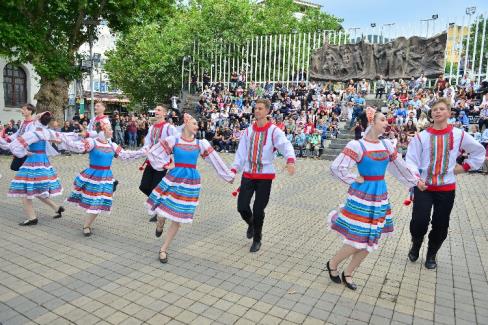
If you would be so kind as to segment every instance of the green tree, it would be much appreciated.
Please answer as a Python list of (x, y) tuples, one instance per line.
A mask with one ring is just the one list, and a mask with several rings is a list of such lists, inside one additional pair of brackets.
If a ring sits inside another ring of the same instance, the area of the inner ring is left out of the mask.
[(36, 96), (38, 108), (42, 111), (48, 110), (52, 112), (58, 117), (62, 116), (63, 108), (67, 102), (67, 98), (69, 82), (80, 75), (80, 71), (76, 64), (79, 47), (88, 41), (91, 34), (96, 41), (96, 29), (85, 25), (86, 20), (105, 20), (113, 32), (127, 31), (130, 25), (144, 24), (149, 21), (158, 21), (162, 25), (173, 12), (173, 0), (141, 0), (137, 1), (129, 0), (38, 0), (34, 1), (20, 0), (2, 0), (0, 4), (0, 55), (4, 56), (14, 63), (32, 63), (40, 77), (40, 89)]
[(341, 20), (318, 10), (307, 9), (304, 18), (299, 20), (293, 14), (301, 10), (292, 0), (268, 0), (261, 4), (249, 1), (237, 0), (193, 0), (180, 7), (164, 26), (156, 22), (131, 28), (129, 32), (122, 34), (117, 43), (116, 49), (108, 54), (108, 60), (105, 66), (112, 82), (134, 100), (149, 103), (153, 103), (166, 100), (178, 90), (181, 84), (181, 67), (184, 56), (193, 53), (194, 42), (198, 42), (200, 49), (204, 49), (205, 53), (193, 58), (194, 64), (209, 68), (212, 63), (212, 56), (218, 54), (226, 44), (232, 45), (233, 56), (238, 59), (246, 40), (257, 35), (299, 32), (310, 32), (329, 29), (336, 30), (341, 29)]

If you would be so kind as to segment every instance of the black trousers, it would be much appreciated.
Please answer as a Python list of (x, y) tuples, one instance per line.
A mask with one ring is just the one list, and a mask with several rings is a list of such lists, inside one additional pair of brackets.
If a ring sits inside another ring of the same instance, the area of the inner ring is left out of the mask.
[(158, 185), (166, 174), (167, 170), (163, 169), (162, 171), (158, 171), (153, 168), (148, 164), (145, 168), (141, 181), (139, 188), (141, 192), (142, 192), (147, 196), (149, 196), (154, 188)]
[[(261, 241), (262, 235), (262, 229), (265, 215), (264, 211), (269, 201), (272, 183), (272, 180), (253, 180), (242, 177), (238, 199), (237, 208), (243, 220), (249, 225), (253, 224), (254, 230), (254, 241)], [(250, 202), (255, 193), (255, 198), (252, 210), (251, 211)]]
[[(451, 211), (453, 207), (455, 198), (455, 191), (438, 192), (428, 191), (421, 191), (417, 188), (414, 189), (414, 197), (412, 217), (410, 224), (410, 230), (413, 241), (421, 242), (427, 232), (429, 223), (431, 221), (432, 227), (428, 237), (429, 238), (428, 247), (429, 252), (435, 254), (441, 246), (443, 242), (447, 237)], [(432, 218), (431, 216), (432, 208), (433, 208)]]

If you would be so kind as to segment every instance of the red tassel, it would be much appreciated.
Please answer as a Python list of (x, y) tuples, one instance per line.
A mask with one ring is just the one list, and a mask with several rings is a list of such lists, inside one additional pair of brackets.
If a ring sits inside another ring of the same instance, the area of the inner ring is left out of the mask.
[(240, 187), (238, 188), (234, 191), (232, 192), (232, 196), (236, 197), (240, 191)]
[(412, 201), (409, 199), (405, 199), (407, 200), (404, 200), (403, 204), (406, 206), (409, 206), (410, 205)]
[(141, 165), (139, 168), (140, 171), (143, 171), (145, 168), (148, 162), (146, 159)]

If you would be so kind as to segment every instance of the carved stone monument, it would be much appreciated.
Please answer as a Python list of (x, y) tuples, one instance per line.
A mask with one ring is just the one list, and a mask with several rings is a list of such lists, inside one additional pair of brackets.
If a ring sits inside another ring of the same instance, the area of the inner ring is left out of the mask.
[(362, 41), (355, 44), (333, 45), (327, 43), (321, 48), (316, 50), (311, 57), (310, 72), (310, 79), (324, 81), (328, 80), (341, 81), (352, 79), (373, 79), (381, 75), (388, 79), (409, 78), (423, 74), (428, 77), (435, 77), (444, 72), (444, 65), (447, 34), (443, 33), (431, 38), (414, 37), (408, 38), (400, 37), (388, 43), (382, 44), (372, 44)]

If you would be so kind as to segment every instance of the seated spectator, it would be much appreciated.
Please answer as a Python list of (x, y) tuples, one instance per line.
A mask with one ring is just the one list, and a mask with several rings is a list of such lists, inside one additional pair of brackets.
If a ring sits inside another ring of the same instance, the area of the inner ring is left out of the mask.
[(404, 107), (399, 107), (394, 111), (394, 115), (396, 119), (396, 124), (398, 125), (402, 125), (404, 124), (406, 120), (407, 112)]
[(481, 134), (479, 130), (479, 126), (475, 124), (473, 125), (472, 125), (470, 134), (472, 135), (475, 140), (481, 143)]
[(409, 138), (414, 137), (417, 132), (418, 131), (416, 126), (413, 122), (412, 120), (408, 120), (406, 126), (405, 130)]
[(397, 140), (395, 132), (391, 131), (389, 132), (388, 133), (388, 139), (392, 145), (393, 148), (396, 148), (397, 146), (398, 140)]
[(235, 152), (236, 151), (243, 131), (241, 131), (239, 126), (235, 124), (232, 135), (231, 140), (232, 149), (231, 150)]
[(363, 130), (362, 126), (360, 122), (356, 122), (356, 124), (354, 130), (355, 140), (358, 140), (362, 138), (362, 134)]
[(224, 139), (224, 137), (223, 132), (222, 132), (220, 127), (217, 127), (215, 133), (215, 134), (212, 139), (212, 144), (215, 149), (220, 152), (221, 151), (223, 150), (222, 146)]
[(318, 158), (320, 154), (321, 134), (319, 130), (317, 128), (309, 137), (307, 147), (308, 150), (313, 151), (313, 157), (317, 157)]
[(303, 129), (300, 128), (298, 131), (297, 135), (295, 137), (295, 145), (299, 150), (300, 157), (303, 157), (303, 149), (305, 148), (306, 144), (306, 134), (305, 134)]
[(403, 158), (405, 158), (409, 142), (408, 137), (406, 133), (402, 132), (403, 133), (400, 133), (397, 145), (398, 152), (402, 155)]
[(486, 147), (488, 144), (488, 128), (486, 128), (483, 132), (481, 136), (481, 143)]
[(428, 118), (426, 113), (425, 112), (421, 112), (420, 117), (417, 122), (417, 127), (419, 131), (419, 132), (424, 130), (430, 126), (430, 122)]
[(465, 111), (460, 111), (459, 115), (458, 120), (459, 121), (466, 132), (469, 130), (469, 119)]
[(74, 129), (73, 126), (72, 126), (70, 121), (65, 121), (63, 127), (61, 128), (61, 132), (73, 132)]
[(229, 152), (232, 148), (232, 139), (233, 133), (230, 129), (229, 127), (225, 127), (222, 133), (223, 137), (223, 138), (219, 145), (224, 152)]

